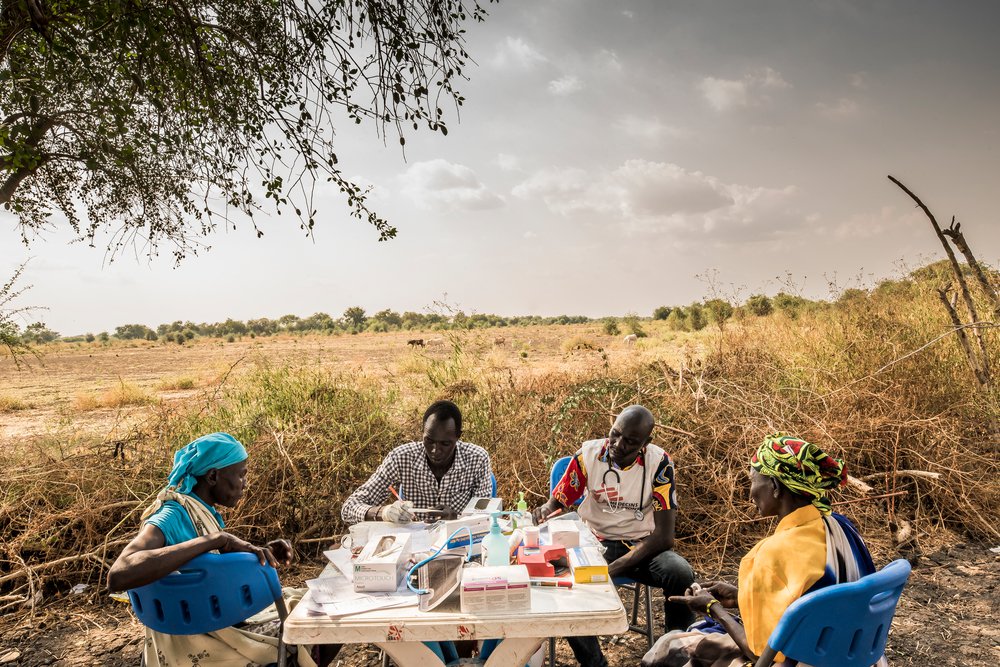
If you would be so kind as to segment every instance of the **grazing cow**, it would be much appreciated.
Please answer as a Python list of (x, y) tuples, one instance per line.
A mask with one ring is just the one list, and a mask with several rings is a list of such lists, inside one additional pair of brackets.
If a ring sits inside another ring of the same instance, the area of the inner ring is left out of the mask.
[(423, 339), (411, 339), (406, 342), (411, 348), (420, 347), (424, 347), (425, 343)]
[(493, 342), (495, 346), (504, 346), (505, 344), (505, 338), (503, 337), (496, 337)]
[(623, 342), (627, 345), (631, 346), (635, 344), (638, 338), (637, 334), (629, 334), (624, 337)]
[(439, 338), (430, 338), (432, 339), (428, 339), (425, 343), (426, 346), (435, 346), (440, 345), (443, 341), (443, 339)]

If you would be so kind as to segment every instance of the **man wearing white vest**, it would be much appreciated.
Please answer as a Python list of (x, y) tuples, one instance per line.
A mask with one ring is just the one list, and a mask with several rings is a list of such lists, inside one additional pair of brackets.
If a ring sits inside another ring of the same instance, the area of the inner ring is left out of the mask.
[[(673, 551), (677, 506), (673, 462), (663, 449), (651, 443), (651, 436), (655, 423), (652, 413), (643, 406), (629, 406), (620, 413), (606, 438), (584, 442), (574, 456), (548, 502), (532, 511), (537, 525), (557, 510), (569, 511), (582, 498), (576, 510), (606, 548), (605, 556), (612, 577), (627, 577), (644, 584), (662, 589), (665, 600), (665, 630), (686, 629), (695, 619), (687, 606), (666, 601), (672, 595), (681, 595), (694, 581), (694, 573), (686, 560)], [(607, 663), (596, 637), (569, 637), (568, 641), (582, 667), (606, 667)]]

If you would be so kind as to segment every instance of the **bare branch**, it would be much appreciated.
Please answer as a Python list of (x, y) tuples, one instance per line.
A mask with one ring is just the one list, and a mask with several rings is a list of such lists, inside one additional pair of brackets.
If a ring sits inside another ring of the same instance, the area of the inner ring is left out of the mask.
[(1000, 296), (984, 272), (980, 264), (974, 256), (961, 230), (961, 223), (957, 223), (953, 215), (951, 223), (947, 229), (942, 230), (942, 234), (950, 239), (965, 257), (980, 285), (992, 302), (994, 309), (994, 314), (1000, 315)]
[[(924, 203), (900, 181), (889, 174), (888, 179), (895, 184), (914, 200), (927, 216), (948, 257), (970, 316), (972, 323), (980, 323), (977, 310), (962, 269), (947, 239), (935, 217)], [(984, 387), (990, 383), (990, 374), (988, 356), (985, 342), (979, 329), (974, 329), (972, 334), (976, 337), (981, 356), (975, 363), (977, 378)], [(944, 302), (955, 325), (958, 326), (962, 324), (953, 306), (947, 302), (945, 296), (941, 294), (942, 301)], [(964, 331), (958, 335), (965, 338)]]

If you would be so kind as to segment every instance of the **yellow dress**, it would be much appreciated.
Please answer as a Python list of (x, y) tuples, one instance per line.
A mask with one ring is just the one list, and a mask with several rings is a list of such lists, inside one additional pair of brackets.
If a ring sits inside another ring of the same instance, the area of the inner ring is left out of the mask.
[[(755, 545), (741, 561), (738, 582), (738, 604), (750, 649), (758, 656), (766, 649), (768, 639), (788, 606), (801, 597), (823, 576), (827, 559), (826, 532), (822, 515), (814, 505), (808, 505), (794, 511), (781, 520), (772, 534)], [(784, 661), (784, 655), (778, 654), (776, 662)]]

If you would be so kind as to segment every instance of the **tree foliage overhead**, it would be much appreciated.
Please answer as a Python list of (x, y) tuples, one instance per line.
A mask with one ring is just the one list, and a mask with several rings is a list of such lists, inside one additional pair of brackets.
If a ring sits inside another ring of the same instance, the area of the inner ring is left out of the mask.
[(294, 211), (303, 229), (310, 233), (317, 219), (312, 197), (317, 183), (330, 180), (343, 192), (352, 215), (373, 225), (382, 241), (395, 236), (396, 230), (368, 206), (365, 190), (349, 180), (338, 165), (333, 132), (337, 123), (372, 120), (380, 133), (395, 132), (404, 144), (403, 131), (424, 127), (447, 134), (443, 107), (464, 102), (455, 85), (470, 58), (463, 46), (466, 23), (483, 20), (486, 13), (476, 0), (330, 0), (321, 3), (297, 0), (0, 0), (0, 202), (18, 217), (25, 242), (61, 212), (78, 236), (92, 244), (100, 233), (108, 233), (111, 253), (134, 241), (153, 254), (160, 243), (169, 242), (177, 259), (197, 248), (198, 239), (238, 213), (250, 216), (264, 208)]

